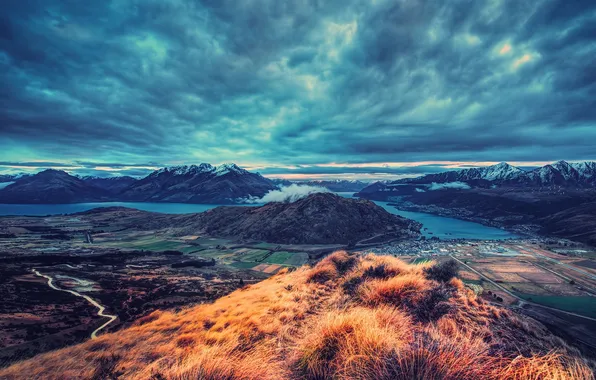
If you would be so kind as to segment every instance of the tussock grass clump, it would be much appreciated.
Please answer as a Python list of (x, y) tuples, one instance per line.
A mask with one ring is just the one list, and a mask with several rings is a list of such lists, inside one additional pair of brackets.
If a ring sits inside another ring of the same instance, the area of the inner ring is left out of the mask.
[(390, 278), (386, 280), (373, 280), (365, 282), (361, 285), (359, 290), (360, 298), (364, 303), (375, 306), (383, 304), (389, 304), (397, 306), (407, 305), (412, 306), (416, 305), (423, 297), (423, 293), (429, 290), (431, 285), (428, 281), (414, 274), (406, 274), (406, 275)]
[(412, 310), (413, 314), (418, 321), (427, 322), (435, 321), (447, 314), (455, 308), (450, 301), (449, 303), (450, 298), (454, 295), (454, 290), (442, 284), (434, 286), (426, 291)]
[(388, 270), (385, 264), (382, 264), (373, 266), (372, 265), (365, 269), (364, 273), (363, 273), (362, 277), (366, 278), (377, 279), (385, 279), (389, 277), (399, 274)]
[(142, 318), (129, 328), (79, 345), (43, 354), (0, 370), (0, 379), (147, 379), (256, 380), (303, 379), (372, 380), (415, 379), (446, 380), (459, 379), (520, 380), (524, 379), (593, 380), (592, 365), (536, 321), (485, 303), (454, 276), (458, 269), (450, 263), (409, 265), (391, 256), (351, 255), (342, 251), (330, 255), (314, 266), (288, 271), (234, 292), (212, 303), (188, 308), (176, 313), (160, 311)]
[(449, 260), (429, 267), (424, 269), (424, 272), (427, 278), (433, 280), (443, 282), (447, 282), (457, 276), (458, 272), (458, 264), (455, 260), (451, 259)]
[(357, 260), (354, 255), (350, 255), (345, 251), (337, 251), (323, 260), (325, 261), (329, 261), (333, 263), (339, 274), (343, 274), (354, 266)]
[(308, 276), (308, 281), (322, 284), (328, 281), (333, 280), (344, 274), (354, 266), (357, 260), (355, 256), (351, 255), (344, 251), (338, 251), (323, 259), (320, 263), (313, 268)]
[(329, 313), (322, 317), (315, 327), (313, 332), (304, 339), (298, 349), (297, 369), (300, 374), (308, 379), (354, 378), (361, 378), (363, 373), (378, 374), (391, 355), (394, 347), (398, 346), (407, 339), (411, 323), (406, 315), (396, 309), (391, 309), (384, 307), (372, 311), (362, 308), (356, 308), (343, 313)]
[(337, 278), (339, 274), (334, 264), (328, 262), (326, 263), (322, 263), (314, 268), (312, 270), (309, 274), (307, 280), (309, 282), (322, 284), (326, 282)]

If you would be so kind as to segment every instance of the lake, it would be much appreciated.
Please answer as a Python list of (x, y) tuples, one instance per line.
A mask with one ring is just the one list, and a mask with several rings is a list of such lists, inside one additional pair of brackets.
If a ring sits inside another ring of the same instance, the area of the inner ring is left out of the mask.
[(387, 202), (380, 202), (376, 201), (374, 202), (389, 212), (410, 219), (420, 222), (423, 226), (422, 234), (428, 238), (435, 236), (444, 239), (454, 239), (458, 238), (486, 240), (500, 240), (520, 237), (507, 231), (501, 229), (459, 219), (444, 217), (426, 213), (414, 212), (398, 210), (393, 206), (388, 205)]
[[(438, 237), (442, 239), (459, 239), (498, 240), (513, 238), (519, 238), (519, 236), (501, 229), (463, 220), (425, 213), (405, 211), (399, 210), (385, 202), (377, 201), (372, 201), (390, 213), (394, 214), (417, 221), (423, 225), (422, 233), (426, 238)], [(353, 193), (337, 193), (341, 196), (351, 198)]]
[[(134, 208), (147, 211), (173, 214), (196, 213), (205, 211), (220, 206), (212, 204), (155, 203), (141, 202), (99, 202), (97, 203), (60, 204), (0, 204), (0, 215), (20, 215), (39, 216), (76, 213), (99, 207), (111, 207), (116, 206)], [(424, 226), (422, 232), (427, 238), (436, 237), (443, 239), (454, 239), (458, 238), (488, 240), (499, 240), (519, 237), (509, 232), (496, 228), (486, 226), (476, 223), (424, 213), (404, 211), (398, 210), (384, 202), (374, 202), (391, 213), (418, 221)], [(344, 197), (351, 198), (353, 193), (337, 193)], [(247, 207), (260, 205), (252, 204), (248, 205), (241, 205)]]
[[(128, 202), (95, 202), (91, 203), (59, 204), (0, 204), (0, 215), (16, 215), (39, 216), (76, 213), (99, 207), (123, 207), (134, 208), (146, 211), (173, 214), (198, 213), (220, 206), (216, 204), (195, 204), (173, 203)], [(259, 206), (254, 204), (240, 206)]]

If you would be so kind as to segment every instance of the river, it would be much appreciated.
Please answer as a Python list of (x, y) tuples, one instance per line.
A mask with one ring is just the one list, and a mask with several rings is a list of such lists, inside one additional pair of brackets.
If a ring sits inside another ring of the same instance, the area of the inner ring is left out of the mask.
[[(423, 224), (422, 234), (428, 238), (437, 237), (444, 239), (458, 239), (500, 240), (520, 237), (502, 229), (467, 221), (424, 213), (404, 211), (398, 210), (384, 202), (374, 202), (391, 213), (415, 220)], [(220, 205), (205, 204), (161, 203), (133, 202), (104, 202), (99, 203), (57, 204), (0, 204), (0, 215), (20, 215), (39, 216), (63, 214), (67, 214), (85, 211), (97, 207), (109, 207), (116, 206), (134, 208), (147, 211), (173, 214), (196, 213), (211, 209)], [(353, 193), (337, 193), (345, 198), (351, 198)], [(260, 206), (252, 204), (242, 206)]]

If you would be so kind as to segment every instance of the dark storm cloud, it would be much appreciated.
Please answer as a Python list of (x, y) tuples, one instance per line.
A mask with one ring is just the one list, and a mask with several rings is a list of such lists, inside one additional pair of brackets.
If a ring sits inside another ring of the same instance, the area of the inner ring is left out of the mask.
[(21, 167), (28, 168), (51, 167), (72, 167), (72, 164), (68, 164), (55, 162), (46, 162), (48, 161), (40, 162), (14, 162), (0, 161), (0, 167)]
[[(471, 161), (596, 159), (596, 67), (596, 3), (587, 1), (535, 0), (446, 1), (398, 0), (373, 2), (367, 0), (303, 1), (253, 0), (249, 1), (131, 0), (90, 2), (41, 0), (23, 1), (5, 1), (0, 19), (0, 159), (9, 162), (41, 160), (71, 164), (93, 171), (97, 165), (143, 173), (151, 165), (232, 161), (248, 165), (302, 165), (326, 163), (408, 162), (438, 160)], [(408, 168), (385, 173), (403, 174)]]

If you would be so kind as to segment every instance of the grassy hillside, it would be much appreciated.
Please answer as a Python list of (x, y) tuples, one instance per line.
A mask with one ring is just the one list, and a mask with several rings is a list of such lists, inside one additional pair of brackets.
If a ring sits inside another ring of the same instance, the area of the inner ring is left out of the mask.
[(139, 320), (132, 328), (72, 347), (41, 355), (0, 371), (0, 379), (127, 378), (132, 379), (467, 379), (593, 379), (590, 363), (535, 321), (489, 305), (479, 299), (457, 279), (453, 277), (454, 269), (450, 263), (438, 265), (431, 263), (408, 265), (392, 257), (380, 256), (352, 256), (338, 251), (313, 267), (278, 274), (260, 283), (243, 288), (211, 304), (192, 307), (177, 313), (156, 312)]

